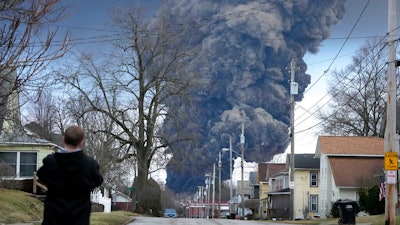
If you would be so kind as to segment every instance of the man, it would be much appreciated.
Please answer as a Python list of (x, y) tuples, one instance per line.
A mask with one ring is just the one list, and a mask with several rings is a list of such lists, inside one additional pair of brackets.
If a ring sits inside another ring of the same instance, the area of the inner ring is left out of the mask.
[(44, 216), (42, 225), (89, 225), (90, 221), (91, 205), (90, 194), (93, 189), (101, 185), (103, 178), (99, 171), (99, 165), (95, 160), (84, 153), (81, 148), (84, 142), (84, 133), (83, 129), (77, 126), (70, 126), (65, 131), (62, 141), (65, 149), (61, 149), (55, 153), (47, 156), (43, 161), (43, 166), (38, 170), (37, 174), (41, 182), (47, 186), (48, 190), (46, 196), (44, 210)]

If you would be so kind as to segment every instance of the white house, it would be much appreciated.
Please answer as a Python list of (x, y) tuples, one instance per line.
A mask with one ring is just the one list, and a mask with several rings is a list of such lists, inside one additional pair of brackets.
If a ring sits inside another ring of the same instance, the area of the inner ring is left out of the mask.
[(112, 196), (112, 203), (116, 210), (131, 211), (133, 211), (133, 203), (132, 198), (129, 197), (129, 196), (118, 191), (113, 191)]
[(375, 184), (379, 184), (380, 175), (383, 175), (384, 151), (384, 139), (376, 137), (346, 136), (319, 136), (316, 149), (315, 156), (320, 158), (320, 200), (319, 202), (320, 216), (324, 218), (330, 215), (331, 207), (333, 203), (340, 199), (347, 199), (355, 201), (359, 201), (359, 189), (363, 187), (369, 187)]

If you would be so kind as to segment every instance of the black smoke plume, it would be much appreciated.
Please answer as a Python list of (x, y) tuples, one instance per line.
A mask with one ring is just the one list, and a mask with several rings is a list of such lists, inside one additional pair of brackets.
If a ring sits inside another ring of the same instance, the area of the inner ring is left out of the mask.
[[(344, 13), (344, 0), (202, 0), (174, 0), (164, 4), (161, 10), (168, 10), (170, 23), (189, 24), (190, 35), (185, 36), (183, 41), (191, 42), (200, 51), (188, 63), (186, 70), (196, 84), (191, 91), (190, 102), (186, 99), (174, 100), (174, 104), (170, 106), (169, 115), (177, 116), (179, 120), (166, 119), (163, 130), (171, 140), (188, 137), (193, 141), (179, 142), (171, 146), (169, 150), (174, 155), (167, 167), (167, 186), (175, 192), (185, 192), (197, 190), (197, 186), (204, 185), (205, 174), (210, 172), (221, 148), (229, 148), (229, 137), (232, 137), (233, 149), (240, 152), (239, 138), (241, 131), (241, 124), (244, 123), (245, 147), (245, 161), (264, 162), (269, 160), (276, 154), (284, 152), (290, 141), (289, 133), (290, 117), (290, 73), (288, 69), (292, 57), (297, 62), (295, 80), (299, 85), (299, 93), (296, 97), (296, 101), (302, 101), (304, 91), (310, 83), (310, 75), (306, 73), (307, 66), (302, 57), (308, 52), (316, 53), (322, 41), (329, 36), (329, 29), (341, 19)], [(223, 153), (223, 179), (229, 178), (229, 153)]]

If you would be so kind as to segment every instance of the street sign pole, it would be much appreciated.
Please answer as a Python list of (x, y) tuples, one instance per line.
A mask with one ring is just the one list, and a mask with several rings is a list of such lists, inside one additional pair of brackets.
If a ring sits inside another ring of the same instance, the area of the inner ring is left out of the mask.
[[(397, 90), (396, 85), (397, 85), (396, 78), (396, 56), (397, 30), (397, 24), (396, 26), (397, 18), (396, 14), (397, 6), (397, 0), (388, 0), (388, 36), (387, 40), (388, 50), (387, 89), (387, 116), (384, 145), (385, 157), (385, 168), (386, 172), (394, 170), (398, 170), (397, 165), (396, 168), (390, 169), (396, 165), (398, 159), (393, 157), (398, 154), (398, 144), (396, 141), (396, 95)], [(397, 178), (393, 184), (387, 183), (385, 203), (385, 225), (396, 225), (396, 207), (397, 199), (396, 188)]]

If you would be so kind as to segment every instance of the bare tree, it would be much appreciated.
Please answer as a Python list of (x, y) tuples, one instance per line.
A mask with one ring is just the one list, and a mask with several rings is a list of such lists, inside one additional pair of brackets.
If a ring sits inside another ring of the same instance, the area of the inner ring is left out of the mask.
[(51, 90), (43, 89), (45, 90), (40, 89), (37, 95), (37, 101), (31, 104), (31, 105), (28, 109), (28, 115), (26, 118), (28, 124), (29, 122), (28, 127), (32, 128), (34, 132), (38, 134), (42, 137), (50, 141), (54, 141), (53, 140), (52, 134), (56, 132), (59, 133), (59, 130), (55, 128), (57, 128), (58, 114), (57, 112), (58, 110), (56, 106), (56, 101), (52, 94)]
[(134, 172), (131, 169), (131, 165), (135, 162), (135, 158), (127, 156), (126, 155), (129, 150), (124, 146), (113, 135), (116, 131), (114, 130), (118, 125), (106, 114), (96, 111), (88, 111), (87, 102), (84, 96), (79, 95), (72, 98), (66, 104), (69, 114), (69, 121), (73, 121), (81, 126), (85, 129), (86, 136), (85, 141), (85, 151), (90, 155), (94, 156), (100, 165), (101, 172), (104, 178), (105, 184), (109, 187), (116, 189), (121, 186), (126, 185), (132, 181), (128, 181)]
[(66, 7), (60, 7), (60, 1), (56, 0), (33, 0), (29, 1), (13, 0), (0, 1), (0, 77), (0, 127), (2, 127), (9, 95), (15, 90), (21, 91), (21, 87), (25, 86), (29, 80), (31, 81), (41, 73), (52, 60), (62, 57), (69, 48), (68, 39), (68, 35), (65, 35), (64, 39), (57, 45), (55, 39), (58, 29), (51, 29), (52, 24), (63, 19), (66, 11)]
[(161, 192), (161, 205), (163, 209), (168, 208), (177, 208), (177, 202), (176, 204), (177, 196), (177, 195), (167, 187)]
[[(106, 121), (109, 126), (93, 128), (93, 133), (112, 135), (108, 148), (114, 151), (113, 155), (118, 157), (117, 162), (122, 162), (134, 156), (136, 160), (135, 171), (136, 176), (134, 180), (135, 191), (133, 195), (137, 200), (139, 206), (146, 205), (144, 195), (149, 178), (150, 168), (156, 155), (164, 152), (168, 144), (160, 133), (160, 125), (166, 117), (166, 101), (178, 95), (183, 96), (190, 83), (187, 76), (182, 73), (189, 51), (184, 44), (180, 43), (176, 30), (172, 31), (170, 26), (166, 22), (162, 24), (148, 24), (139, 8), (119, 11), (115, 14), (115, 26), (121, 30), (121, 42), (116, 43), (113, 54), (106, 56), (105, 62), (100, 62), (87, 55), (83, 55), (78, 58), (78, 62), (67, 66), (69, 70), (56, 72), (58, 76), (70, 89), (64, 93), (69, 93), (71, 97), (76, 98), (76, 102), (80, 102), (80, 106), (74, 108), (80, 108), (81, 117), (87, 114), (103, 115), (98, 121)], [(109, 139), (100, 138), (103, 143)]]
[(119, 149), (119, 145), (114, 143), (115, 139), (110, 133), (114, 122), (104, 114), (95, 111), (87, 112), (86, 102), (82, 96), (71, 96), (69, 100), (67, 99), (55, 101), (50, 91), (45, 91), (38, 96), (38, 100), (29, 110), (29, 115), (30, 123), (25, 126), (37, 134), (42, 138), (44, 138), (62, 146), (61, 139), (64, 129), (70, 124), (78, 124), (85, 129), (85, 143), (84, 150), (90, 155), (96, 158), (100, 165), (100, 169), (108, 188), (118, 189), (118, 187), (123, 187), (127, 185), (132, 174), (132, 171), (128, 169), (135, 159), (131, 158), (123, 161), (121, 159), (121, 149)]
[(323, 122), (324, 130), (328, 133), (338, 135), (378, 136), (383, 136), (386, 98), (386, 62), (385, 43), (377, 39), (376, 40), (367, 42), (358, 52), (353, 58), (352, 63), (343, 70), (334, 72), (332, 81), (329, 85), (329, 92), (332, 97), (329, 109), (320, 113), (320, 118)]

